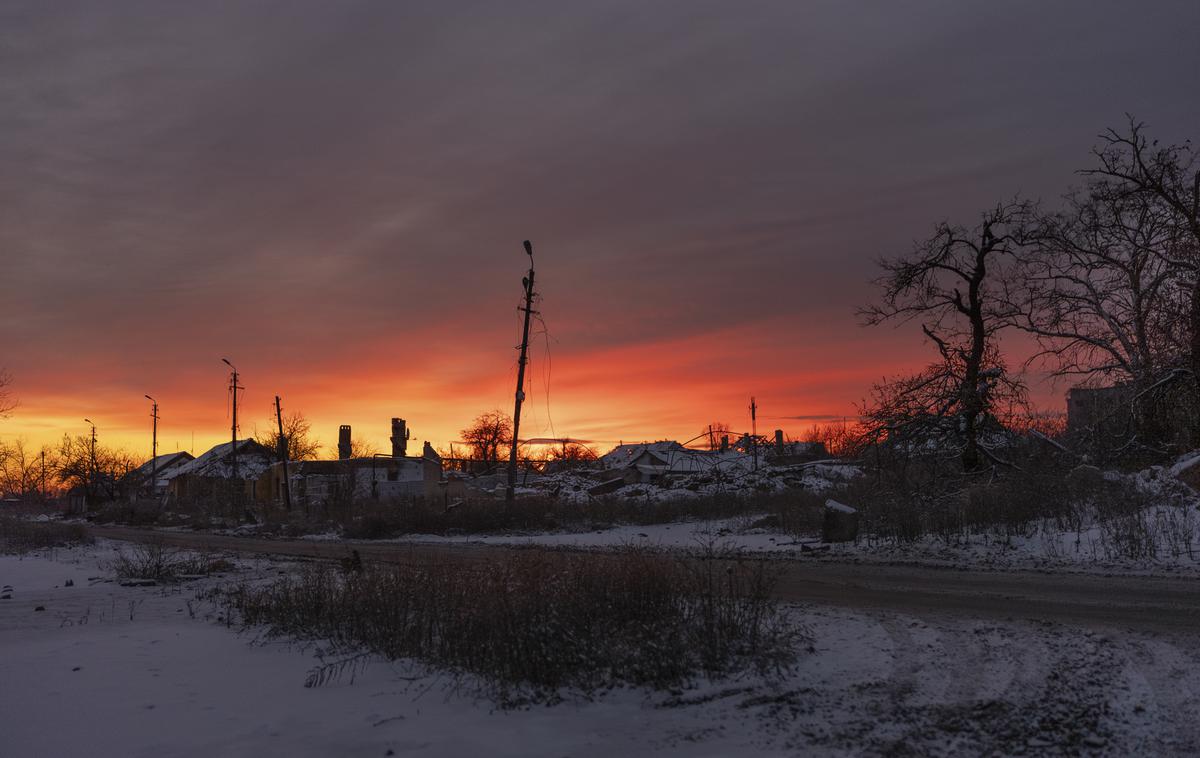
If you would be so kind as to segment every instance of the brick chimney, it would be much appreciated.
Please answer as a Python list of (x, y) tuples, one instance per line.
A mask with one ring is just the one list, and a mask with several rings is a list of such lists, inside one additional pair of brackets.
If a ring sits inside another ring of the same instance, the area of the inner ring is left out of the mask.
[(407, 444), (410, 437), (410, 433), (406, 426), (406, 420), (399, 418), (391, 418), (391, 429), (392, 457), (405, 457), (407, 453)]
[(339, 427), (338, 450), (338, 456), (339, 460), (345, 460), (350, 459), (352, 455), (351, 434), (351, 425), (342, 425)]

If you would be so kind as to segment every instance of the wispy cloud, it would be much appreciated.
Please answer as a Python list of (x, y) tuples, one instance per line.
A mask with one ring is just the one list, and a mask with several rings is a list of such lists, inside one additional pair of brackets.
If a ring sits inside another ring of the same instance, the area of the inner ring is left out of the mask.
[(1170, 137), (1200, 121), (1200, 101), (1178, 95), (1200, 58), (1190, 32), (1200, 24), (1200, 5), (1166, 2), (1130, 15), (1114, 1), (1087, 4), (933, 2), (848, 7), (845, 3), (453, 3), (323, 2), (184, 4), (121, 0), (108, 3), (6, 3), (0, 10), (0, 250), (0, 338), (24, 403), (5, 435), (101, 405), (133, 436), (141, 419), (135, 403), (148, 388), (168, 395), (188, 426), (217, 435), (223, 424), (219, 355), (239, 355), (263, 398), (282, 391), (328, 424), (408, 412), (433, 439), (449, 439), (476, 410), (509, 402), (523, 238), (537, 245), (543, 310), (555, 341), (549, 416), (558, 432), (598, 439), (679, 435), (717, 418), (736, 419), (750, 393), (808, 423), (850, 411), (872, 379), (919, 361), (919, 341), (860, 331), (851, 317), (878, 255), (901, 251), (935, 221), (968, 213), (1016, 192), (1053, 197), (1070, 181), (1096, 131), (1132, 109)]

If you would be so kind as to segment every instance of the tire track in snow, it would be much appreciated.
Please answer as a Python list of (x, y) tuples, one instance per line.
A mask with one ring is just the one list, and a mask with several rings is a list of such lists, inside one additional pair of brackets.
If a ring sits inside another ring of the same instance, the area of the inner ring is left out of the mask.
[[(1150, 722), (1148, 741), (1151, 748), (1178, 755), (1200, 755), (1200, 673), (1196, 669), (1200, 663), (1193, 644), (1182, 648), (1179, 643), (1158, 639), (1133, 640), (1127, 647), (1128, 658), (1125, 675), (1134, 680), (1127, 702), (1118, 702), (1117, 707), (1124, 706), (1125, 718), (1131, 721)], [(1150, 702), (1140, 701), (1139, 695)]]

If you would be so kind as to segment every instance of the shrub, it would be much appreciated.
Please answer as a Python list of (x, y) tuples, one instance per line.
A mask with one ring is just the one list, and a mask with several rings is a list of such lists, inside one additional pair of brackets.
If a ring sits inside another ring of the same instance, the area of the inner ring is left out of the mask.
[(83, 525), (53, 521), (31, 521), (23, 519), (0, 517), (0, 552), (22, 553), (42, 549), (57, 547), (65, 547), (80, 544), (91, 544), (94, 540)]
[(644, 525), (767, 515), (774, 515), (779, 529), (789, 532), (808, 532), (819, 528), (821, 497), (805, 490), (780, 493), (761, 493), (753, 495), (716, 495), (657, 501), (622, 499), (604, 499), (578, 503), (565, 502), (549, 498), (522, 498), (510, 503), (489, 499), (464, 500), (451, 507), (429, 500), (417, 500), (360, 505), (354, 518), (345, 523), (343, 536), (359, 539), (378, 539), (411, 534), (471, 534), (504, 532), (577, 531), (611, 527), (618, 524)]
[(629, 548), (615, 555), (589, 556), (520, 552), (491, 563), (428, 562), (400, 565), (367, 565), (350, 571), (319, 564), (265, 586), (243, 584), (227, 592), (225, 601), (247, 626), (265, 625), (271, 635), (327, 640), (340, 647), (371, 650), (389, 659), (409, 658), (452, 671), (478, 675), (504, 703), (552, 699), (560, 687), (588, 690), (622, 684), (662, 687), (677, 684), (700, 672), (717, 676), (748, 667), (767, 673), (790, 665), (797, 630), (789, 626), (771, 596), (772, 580), (764, 562), (747, 563), (715, 556), (707, 560), (681, 561)]
[(204, 575), (230, 570), (234, 565), (225, 559), (175, 550), (158, 543), (136, 543), (129, 551), (119, 550), (110, 567), (119, 579), (164, 582), (178, 581), (186, 577)]

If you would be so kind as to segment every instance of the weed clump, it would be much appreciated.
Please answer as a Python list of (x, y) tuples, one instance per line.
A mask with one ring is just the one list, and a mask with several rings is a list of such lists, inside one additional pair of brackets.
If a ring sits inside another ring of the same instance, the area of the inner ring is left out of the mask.
[(176, 550), (157, 543), (135, 544), (129, 551), (119, 550), (110, 567), (119, 580), (150, 581), (164, 583), (180, 581), (186, 578), (207, 575), (231, 570), (235, 567), (226, 559)]
[(699, 674), (718, 676), (749, 669), (766, 674), (788, 668), (799, 631), (789, 623), (771, 595), (773, 580), (764, 562), (746, 562), (713, 553), (701, 560), (680, 560), (629, 548), (617, 554), (590, 556), (520, 552), (495, 562), (475, 563), (428, 562), (402, 565), (368, 564), (354, 571), (319, 564), (267, 585), (243, 584), (225, 593), (224, 601), (246, 626), (265, 626), (271, 635), (328, 641), (347, 649), (368, 650), (390, 659), (413, 659), (435, 667), (481, 678), (504, 703), (552, 700), (561, 687), (589, 691), (620, 685), (670, 687)]
[(94, 540), (83, 525), (53, 521), (34, 521), (16, 518), (0, 517), (0, 553), (22, 553), (57, 547), (66, 547), (83, 544), (91, 544)]

